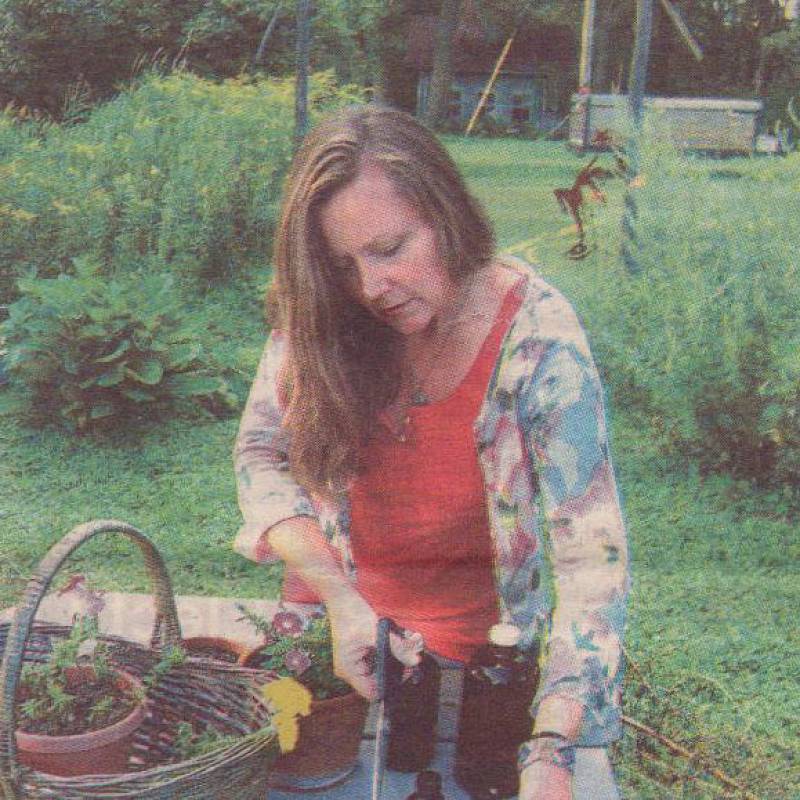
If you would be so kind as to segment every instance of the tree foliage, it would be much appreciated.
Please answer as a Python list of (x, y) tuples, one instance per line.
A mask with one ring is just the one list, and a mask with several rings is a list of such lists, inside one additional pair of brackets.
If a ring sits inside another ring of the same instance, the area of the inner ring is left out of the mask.
[[(229, 78), (255, 68), (270, 75), (286, 76), (295, 69), (295, 3), (288, 0), (111, 0), (0, 0), (0, 102), (11, 101), (61, 117), (70, 96), (89, 103), (111, 96), (145, 65), (155, 62), (169, 66), (177, 61), (206, 78)], [(648, 92), (669, 95), (766, 95), (771, 119), (783, 112), (800, 67), (789, 24), (784, 20), (781, 0), (673, 0), (705, 53), (700, 64), (690, 56), (660, 4), (656, 3)], [(375, 95), (404, 108), (414, 108), (416, 76), (405, 61), (409, 26), (415, 14), (437, 15), (458, 5), (460, 15), (473, 17), (490, 41), (503, 41), (514, 29), (524, 33), (545, 24), (569, 25), (578, 32), (583, 5), (572, 0), (465, 0), (461, 3), (415, 0), (315, 0), (310, 70), (332, 69), (340, 82), (352, 82), (372, 89)], [(593, 88), (600, 91), (625, 90), (632, 37), (633, 0), (597, 0)], [(255, 66), (254, 57), (266, 29), (277, 10), (276, 21), (262, 60)], [(446, 52), (438, 47), (442, 64)]]
[[(234, 77), (253, 67), (253, 59), (265, 30), (277, 8), (277, 20), (259, 69), (271, 75), (286, 76), (295, 68), (295, 26), (294, 3), (271, 0), (143, 0), (137, 3), (115, 0), (0, 0), (0, 101), (43, 110), (56, 117), (62, 117), (66, 98), (77, 93), (90, 102), (105, 99), (116, 92), (141, 70), (157, 63), (169, 67), (178, 62), (202, 76), (213, 78)], [(390, 0), (318, 0), (314, 5), (314, 36), (311, 55), (311, 71), (333, 69), (340, 82), (372, 85), (380, 75), (382, 21), (393, 4)]]
[(70, 86), (80, 83), (94, 99), (109, 96), (121, 81), (129, 78), (137, 63), (143, 56), (176, 55), (184, 43), (184, 23), (199, 8), (200, 0), (142, 0), (136, 3), (117, 0), (1, 0), (0, 5), (0, 91), (4, 100), (45, 110), (55, 115), (62, 113), (64, 100)]

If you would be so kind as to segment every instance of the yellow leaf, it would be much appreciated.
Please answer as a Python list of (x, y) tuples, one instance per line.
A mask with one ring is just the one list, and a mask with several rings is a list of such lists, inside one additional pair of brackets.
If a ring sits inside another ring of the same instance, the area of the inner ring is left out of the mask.
[(306, 716), (310, 713), (312, 696), (308, 689), (293, 678), (285, 677), (271, 682), (265, 685), (262, 690), (262, 695), (273, 707), (275, 711), (273, 722), (277, 731), (280, 750), (285, 753), (293, 750), (296, 745), (299, 733), (298, 716)]
[(295, 749), (299, 735), (299, 725), (297, 716), (281, 713), (277, 713), (272, 719), (278, 734), (278, 740), (281, 752), (286, 753)]

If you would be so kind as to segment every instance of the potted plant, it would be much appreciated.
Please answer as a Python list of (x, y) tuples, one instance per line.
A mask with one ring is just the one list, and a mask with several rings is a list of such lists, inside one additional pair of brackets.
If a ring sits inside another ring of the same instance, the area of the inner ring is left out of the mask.
[(24, 664), (17, 694), (18, 719), (16, 737), (19, 759), (22, 764), (46, 773), (65, 776), (125, 772), (135, 731), (146, 717), (144, 684), (135, 677), (112, 666), (106, 645), (99, 641), (96, 618), (79, 617), (68, 636), (54, 644), (48, 661)]
[(20, 763), (50, 775), (69, 776), (126, 772), (134, 734), (146, 717), (146, 694), (171, 669), (185, 660), (186, 652), (180, 647), (168, 648), (158, 662), (140, 679), (112, 665), (107, 644), (99, 639), (99, 616), (105, 606), (105, 593), (88, 585), (84, 575), (73, 575), (58, 592), (58, 596), (71, 595), (65, 602), (75, 602), (80, 611), (76, 611), (69, 635), (55, 642), (47, 660), (23, 665), (17, 692), (17, 726), (15, 734)]
[(319, 612), (305, 615), (280, 607), (271, 618), (265, 618), (240, 604), (238, 608), (244, 617), (263, 637), (263, 643), (246, 655), (240, 662), (245, 666), (268, 670), (280, 678), (293, 679), (309, 690), (312, 698), (309, 715), (299, 717), (299, 734), (294, 749), (281, 755), (273, 766), (271, 783), (274, 787), (300, 790), (325, 788), (343, 780), (355, 767), (369, 704), (345, 682), (335, 676), (333, 670), (332, 640), (328, 618)]

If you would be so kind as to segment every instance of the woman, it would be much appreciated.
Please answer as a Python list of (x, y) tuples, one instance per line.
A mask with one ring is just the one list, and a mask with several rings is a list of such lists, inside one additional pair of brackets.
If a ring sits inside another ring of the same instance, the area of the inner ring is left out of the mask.
[(557, 800), (615, 797), (605, 746), (620, 735), (621, 638), (627, 590), (627, 549), (606, 439), (601, 387), (581, 326), (568, 303), (525, 264), (497, 258), (488, 221), (438, 140), (407, 114), (369, 105), (338, 113), (315, 128), (297, 155), (288, 179), (276, 244), (273, 328), (243, 418), (235, 452), (240, 504), (246, 521), (235, 545), (246, 556), (263, 561), (272, 549), (318, 593), (331, 617), (336, 672), (367, 698), (374, 694), (374, 680), (364, 669), (364, 653), (373, 645), (377, 616), (389, 616), (405, 628), (422, 633), (428, 651), (464, 663), (498, 620), (518, 626), (525, 650), (539, 642), (541, 681), (534, 703), (531, 741), (521, 749), (521, 798)]

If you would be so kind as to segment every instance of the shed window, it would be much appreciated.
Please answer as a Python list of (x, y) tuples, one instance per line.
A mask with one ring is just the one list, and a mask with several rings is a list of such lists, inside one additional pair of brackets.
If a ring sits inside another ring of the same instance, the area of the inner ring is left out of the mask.
[(511, 95), (511, 118), (514, 123), (523, 123), (530, 121), (531, 99), (531, 95), (527, 93), (515, 93)]
[(458, 89), (451, 89), (448, 96), (448, 116), (452, 118), (460, 118), (461, 114), (462, 98), (462, 92)]

